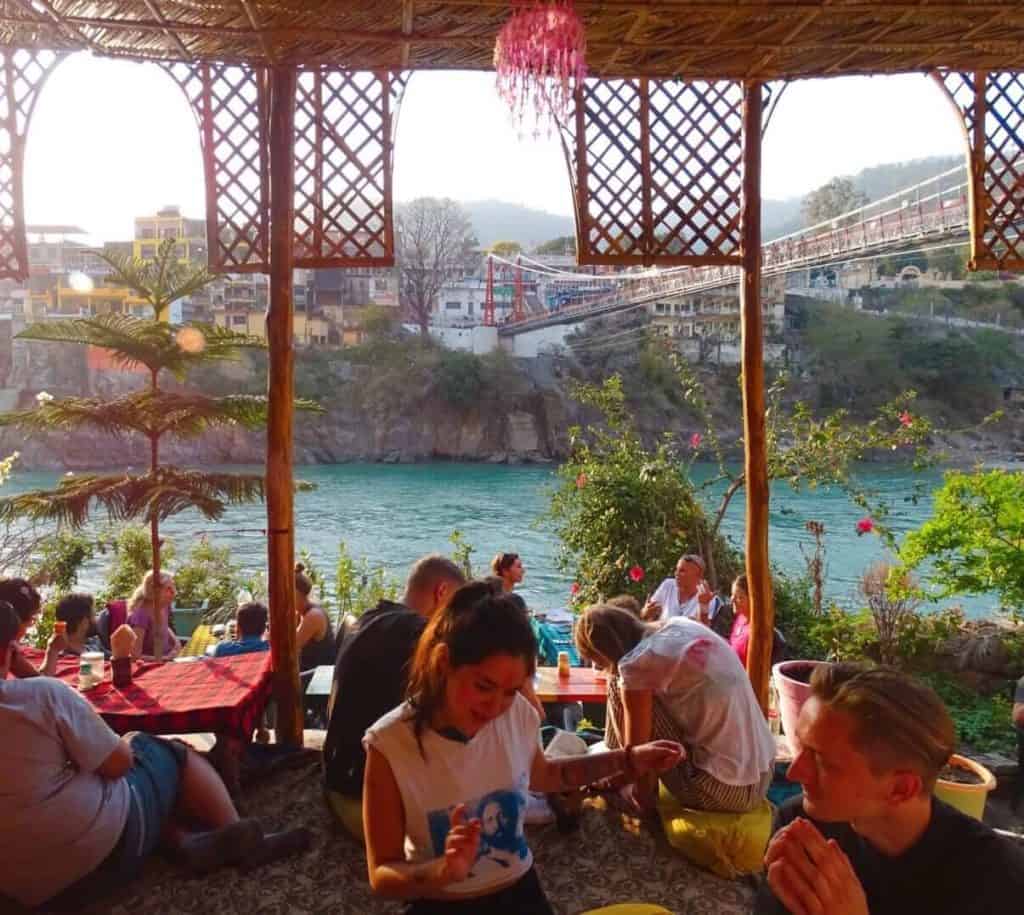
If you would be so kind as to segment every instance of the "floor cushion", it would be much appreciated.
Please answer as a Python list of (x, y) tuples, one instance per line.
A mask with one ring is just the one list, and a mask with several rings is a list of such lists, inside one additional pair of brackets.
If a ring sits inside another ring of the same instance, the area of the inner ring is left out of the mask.
[(365, 844), (362, 816), (362, 800), (358, 798), (351, 798), (338, 792), (327, 790), (325, 794), (328, 805), (335, 819), (350, 835), (361, 843)]
[(770, 804), (766, 801), (753, 811), (746, 813), (723, 813), (684, 808), (662, 784), (659, 791), (658, 807), (665, 834), (670, 844), (691, 861), (719, 876), (730, 879), (762, 870), (764, 855), (771, 831), (772, 817)]

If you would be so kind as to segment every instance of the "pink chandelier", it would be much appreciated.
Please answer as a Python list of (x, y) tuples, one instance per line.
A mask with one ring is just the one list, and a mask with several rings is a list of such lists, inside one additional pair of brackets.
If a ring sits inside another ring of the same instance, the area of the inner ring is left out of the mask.
[(513, 0), (513, 14), (499, 32), (495, 45), (494, 58), (499, 95), (508, 103), (517, 124), (522, 125), (524, 118), (531, 109), (537, 126), (564, 121), (569, 111), (575, 82), (583, 80), (586, 74), (585, 61), (586, 41), (583, 23), (576, 11), (572, 0)]

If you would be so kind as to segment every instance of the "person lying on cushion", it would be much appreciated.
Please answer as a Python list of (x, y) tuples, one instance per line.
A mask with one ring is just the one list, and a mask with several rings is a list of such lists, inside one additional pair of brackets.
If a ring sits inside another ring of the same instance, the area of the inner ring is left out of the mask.
[(935, 781), (954, 750), (955, 727), (941, 699), (931, 688), (900, 671), (852, 664), (820, 665), (811, 677), (811, 694), (802, 707), (795, 733), (799, 748), (787, 776), (803, 785), (803, 796), (790, 799), (779, 809), (775, 833), (766, 851), (766, 881), (762, 886), (755, 906), (756, 915), (910, 915), (991, 915), (1019, 911), (1024, 897), (1024, 851), (978, 821), (933, 797)]
[[(775, 744), (745, 671), (728, 643), (701, 622), (677, 616), (662, 624), (645, 623), (623, 608), (596, 604), (585, 611), (576, 627), (576, 645), (581, 656), (608, 673), (606, 741), (609, 747), (629, 746), (656, 738), (679, 741), (688, 752), (678, 765), (661, 776), (661, 781), (685, 808), (741, 813), (757, 808), (765, 799), (773, 774)], [(648, 778), (627, 789), (627, 802), (641, 809), (652, 808), (656, 800), (657, 780)]]
[(311, 837), (306, 829), (266, 835), (257, 820), (241, 820), (227, 790), (214, 768), (185, 744), (139, 733), (121, 738), (110, 729), (83, 695), (56, 678), (6, 679), (21, 621), (9, 603), (0, 602), (0, 845), (0, 892), (25, 905), (65, 909), (86, 906), (138, 876), (145, 860), (162, 844), (184, 865), (198, 874), (230, 864), (254, 867), (307, 848)]

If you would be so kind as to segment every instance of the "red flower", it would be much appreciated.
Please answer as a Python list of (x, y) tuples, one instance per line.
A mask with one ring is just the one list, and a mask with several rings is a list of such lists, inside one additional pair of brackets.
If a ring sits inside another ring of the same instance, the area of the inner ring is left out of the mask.
[(587, 475), (582, 472), (576, 477), (576, 485), (577, 489), (581, 489), (585, 487), (588, 481)]
[(581, 585), (577, 582), (573, 582), (570, 588), (570, 594), (574, 597), (578, 595), (581, 589)]
[(691, 448), (695, 449), (699, 448), (702, 442), (702, 435), (698, 432), (696, 432), (690, 437), (689, 442)]
[(913, 422), (913, 418), (909, 411), (904, 410), (899, 416), (899, 421), (902, 426), (906, 428), (910, 427)]
[(872, 532), (874, 528), (874, 521), (869, 517), (864, 517), (857, 522), (856, 529), (858, 536)]
[(645, 574), (643, 568), (637, 565), (633, 565), (629, 570), (629, 578), (634, 582), (638, 583), (643, 580)]

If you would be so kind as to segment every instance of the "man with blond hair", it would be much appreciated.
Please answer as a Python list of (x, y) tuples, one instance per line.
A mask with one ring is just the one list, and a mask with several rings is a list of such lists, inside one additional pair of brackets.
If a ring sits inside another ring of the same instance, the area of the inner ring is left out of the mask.
[(787, 776), (803, 785), (803, 796), (783, 804), (765, 859), (767, 873), (754, 910), (757, 915), (989, 915), (1019, 910), (1024, 898), (1024, 852), (986, 826), (933, 797), (935, 781), (954, 749), (955, 727), (939, 696), (926, 685), (899, 671), (835, 663), (816, 668), (796, 729), (797, 752)]

